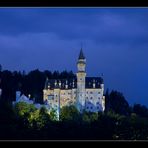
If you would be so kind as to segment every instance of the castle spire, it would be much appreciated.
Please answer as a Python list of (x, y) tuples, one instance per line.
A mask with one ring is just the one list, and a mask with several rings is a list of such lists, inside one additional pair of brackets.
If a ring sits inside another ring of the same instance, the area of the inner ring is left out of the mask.
[(85, 57), (83, 53), (82, 48), (81, 48), (79, 56), (79, 59), (85, 59)]

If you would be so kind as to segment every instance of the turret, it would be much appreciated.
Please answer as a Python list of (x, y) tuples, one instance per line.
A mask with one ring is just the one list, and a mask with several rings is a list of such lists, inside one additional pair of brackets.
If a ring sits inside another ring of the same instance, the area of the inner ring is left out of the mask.
[(57, 80), (55, 80), (55, 84), (54, 82), (55, 87), (57, 87)]
[(61, 88), (61, 81), (59, 79), (59, 88)]
[(78, 72), (85, 72), (86, 60), (82, 50), (81, 48), (80, 52), (77, 64), (78, 70)]
[(65, 89), (68, 89), (68, 81), (66, 79)]
[(95, 88), (95, 80), (93, 80), (93, 88)]
[(86, 63), (86, 59), (83, 53), (83, 52), (81, 48), (77, 64), (78, 71), (77, 74), (77, 107), (80, 112), (82, 112), (85, 106), (85, 80), (86, 74), (85, 69)]

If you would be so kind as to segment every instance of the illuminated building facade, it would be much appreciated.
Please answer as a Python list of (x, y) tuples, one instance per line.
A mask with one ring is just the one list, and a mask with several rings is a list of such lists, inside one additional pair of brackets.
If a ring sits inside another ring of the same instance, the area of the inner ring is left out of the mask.
[(86, 65), (86, 59), (83, 53), (82, 49), (81, 49), (77, 63), (77, 67), (78, 71), (76, 74), (76, 77), (69, 79), (49, 79), (47, 78), (45, 83), (45, 87), (43, 91), (43, 99), (45, 104), (49, 106), (50, 109), (55, 109), (59, 115), (60, 109), (64, 106), (75, 105), (80, 112), (83, 112), (83, 110), (90, 112), (94, 112), (103, 111), (105, 110), (105, 102), (104, 89), (104, 85), (102, 77), (86, 77), (86, 73), (85, 69)]

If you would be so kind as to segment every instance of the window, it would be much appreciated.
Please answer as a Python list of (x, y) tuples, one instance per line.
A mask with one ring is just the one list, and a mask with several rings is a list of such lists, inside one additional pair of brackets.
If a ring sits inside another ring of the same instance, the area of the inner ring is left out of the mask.
[(100, 97), (97, 98), (100, 100)]
[(89, 109), (89, 107), (86, 108)]
[(46, 106), (48, 103), (47, 98), (45, 101)]
[(98, 111), (99, 109), (99, 107), (97, 106)]
[(48, 95), (48, 100), (52, 100), (54, 98), (53, 95)]
[(74, 103), (71, 101), (70, 100), (69, 105), (72, 105)]
[(95, 103), (98, 105), (99, 103), (100, 102)]
[(93, 109), (92, 105), (91, 108), (92, 109)]
[(93, 97), (90, 97), (90, 99), (93, 99)]
[(56, 108), (59, 106), (55, 105), (53, 106)]
[(100, 92), (97, 93), (100, 94)]
[(93, 94), (93, 92), (90, 92), (90, 94)]

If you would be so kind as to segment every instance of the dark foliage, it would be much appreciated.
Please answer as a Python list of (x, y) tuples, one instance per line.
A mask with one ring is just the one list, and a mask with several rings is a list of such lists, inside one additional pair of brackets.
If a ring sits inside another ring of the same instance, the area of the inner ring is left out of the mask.
[(99, 112), (97, 113), (89, 113), (84, 111), (81, 115), (74, 106), (65, 107), (61, 111), (60, 121), (56, 121), (54, 111), (49, 115), (45, 108), (41, 108), (40, 111), (36, 109), (31, 105), (21, 104), (15, 107), (12, 107), (12, 101), (15, 100), (15, 91), (19, 90), (26, 95), (31, 94), (31, 98), (36, 98), (36, 102), (42, 103), (42, 92), (46, 78), (47, 76), (49, 79), (60, 78), (71, 78), (75, 76), (72, 72), (63, 71), (61, 73), (57, 71), (53, 72), (47, 71), (42, 72), (38, 70), (31, 71), (27, 75), (24, 71), (22, 72), (3, 70), (0, 66), (0, 88), (2, 88), (2, 96), (0, 96), (0, 140), (39, 140), (53, 140), (64, 139), (85, 140), (89, 139), (98, 140), (148, 140), (148, 108), (139, 104), (136, 104), (132, 107), (128, 105), (128, 103), (124, 97), (123, 94), (117, 91), (106, 92), (106, 109), (104, 113)]
[(30, 93), (32, 100), (33, 98), (37, 99), (35, 101), (39, 103), (43, 103), (43, 90), (45, 83), (46, 77), (50, 78), (48, 79), (52, 79), (61, 78), (59, 79), (68, 78), (72, 78), (75, 76), (71, 70), (70, 72), (64, 71), (60, 73), (57, 71), (52, 72), (47, 70), (43, 72), (42, 72), (37, 69), (32, 71), (27, 74), (25, 74), (25, 71), (21, 72), (13, 71), (15, 72), (7, 71), (9, 70), (0, 71), (0, 89), (1, 87), (3, 91), (2, 95), (2, 99), (6, 99), (10, 101), (14, 101), (15, 99), (15, 92), (19, 90), (24, 94), (28, 96)]
[(133, 111), (132, 112), (137, 114), (138, 115), (142, 117), (148, 117), (148, 108), (146, 106), (138, 104), (134, 104), (133, 109)]
[(124, 97), (123, 94), (117, 91), (112, 90), (110, 94), (108, 90), (107, 90), (105, 95), (106, 99), (106, 105), (105, 103), (106, 107), (106, 111), (112, 110), (113, 111), (116, 113), (118, 113), (122, 115), (129, 115), (130, 113), (130, 108), (128, 103)]

